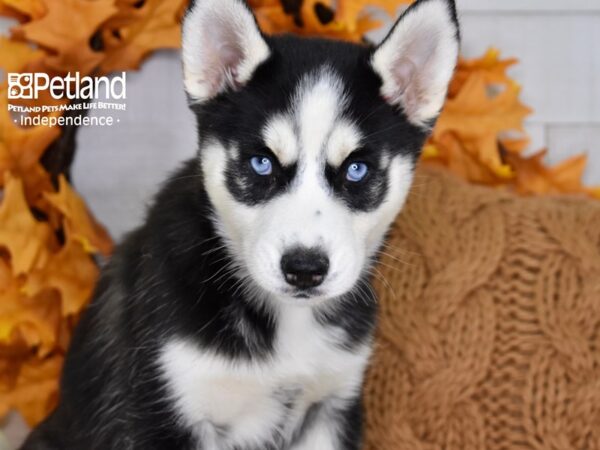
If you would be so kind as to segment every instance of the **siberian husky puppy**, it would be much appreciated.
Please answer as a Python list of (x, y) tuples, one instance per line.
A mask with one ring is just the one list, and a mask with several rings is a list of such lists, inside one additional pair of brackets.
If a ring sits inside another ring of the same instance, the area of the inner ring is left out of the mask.
[(183, 68), (185, 89), (198, 123), (199, 153), (170, 178), (159, 193), (143, 224), (120, 245), (102, 275), (93, 300), (78, 325), (65, 365), (58, 408), (32, 434), (23, 449), (31, 450), (355, 450), (361, 446), (361, 387), (371, 351), (377, 303), (369, 283), (369, 274), (388, 227), (404, 204), (420, 149), (442, 107), (460, 46), (454, 0), (419, 0), (406, 10), (380, 45), (371, 47), (327, 40), (262, 35), (250, 9), (240, 0), (197, 0), (185, 16), (183, 27)]

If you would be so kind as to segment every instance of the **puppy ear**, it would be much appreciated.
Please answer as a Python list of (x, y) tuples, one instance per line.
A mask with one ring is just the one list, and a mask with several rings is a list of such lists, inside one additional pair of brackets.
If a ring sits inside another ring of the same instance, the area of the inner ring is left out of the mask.
[(212, 98), (229, 88), (237, 88), (245, 84), (251, 77), (256, 68), (270, 56), (270, 50), (259, 29), (253, 14), (243, 0), (196, 0), (184, 18), (182, 38), (182, 47), (185, 89), (194, 102), (202, 102)]
[(392, 105), (401, 107), (410, 122), (420, 126), (430, 126), (432, 121), (437, 117), (446, 97), (447, 89), (456, 64), (459, 50), (459, 32), (454, 0), (419, 0), (408, 8), (397, 21), (388, 35), (375, 50), (371, 59), (371, 65), (382, 81), (381, 94)]

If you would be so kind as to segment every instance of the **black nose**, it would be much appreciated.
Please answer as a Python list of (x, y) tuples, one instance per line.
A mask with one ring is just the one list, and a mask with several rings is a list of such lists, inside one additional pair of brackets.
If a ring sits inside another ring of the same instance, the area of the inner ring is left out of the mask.
[(306, 289), (316, 287), (322, 283), (329, 269), (329, 260), (325, 253), (318, 249), (312, 248), (304, 248), (300, 247), (286, 251), (281, 259), (281, 268), (287, 283), (301, 289)]

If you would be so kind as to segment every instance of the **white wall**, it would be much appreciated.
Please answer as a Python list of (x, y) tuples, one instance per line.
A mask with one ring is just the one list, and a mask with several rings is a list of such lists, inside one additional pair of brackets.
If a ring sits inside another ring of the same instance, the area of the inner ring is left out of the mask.
[(127, 74), (127, 112), (117, 114), (121, 121), (109, 128), (89, 127), (79, 129), (77, 141), (78, 149), (73, 169), (74, 184), (87, 200), (97, 217), (108, 226), (113, 236), (118, 237), (141, 222), (147, 203), (167, 176), (181, 161), (193, 157), (196, 151), (196, 135), (194, 118), (188, 108), (182, 85), (180, 60), (178, 52), (160, 52), (148, 60), (141, 71)]

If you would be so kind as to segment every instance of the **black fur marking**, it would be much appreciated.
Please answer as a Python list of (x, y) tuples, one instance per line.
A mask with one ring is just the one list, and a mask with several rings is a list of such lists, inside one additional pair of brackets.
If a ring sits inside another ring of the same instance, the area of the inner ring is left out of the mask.
[(362, 448), (363, 436), (363, 423), (364, 411), (362, 399), (359, 395), (344, 411), (341, 411), (342, 417), (342, 427), (339, 435), (341, 442), (340, 448), (347, 450), (358, 450)]

